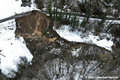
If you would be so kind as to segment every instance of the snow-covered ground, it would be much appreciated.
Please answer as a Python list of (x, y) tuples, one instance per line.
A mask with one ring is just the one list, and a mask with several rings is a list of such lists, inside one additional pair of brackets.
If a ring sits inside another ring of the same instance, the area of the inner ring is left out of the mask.
[[(15, 36), (15, 32), (16, 26), (15, 19), (14, 19), (1, 23), (0, 24), (0, 66), (1, 72), (9, 77), (11, 77), (16, 76), (10, 71), (13, 70), (17, 71), (17, 65), (15, 64), (19, 63), (20, 57), (26, 57), (30, 63), (30, 61), (31, 61), (33, 57), (32, 55), (27, 48), (24, 42), (24, 39), (22, 37), (16, 38)], [(20, 13), (33, 10), (33, 9), (37, 9), (36, 8), (35, 4), (33, 4), (31, 4), (31, 7), (21, 7), (21, 2), (22, 4), (21, 0), (0, 0), (0, 19), (3, 19), (10, 16)], [(32, 1), (32, 3), (33, 3), (33, 0)]]
[(68, 25), (62, 25), (64, 26), (59, 27), (61, 28), (55, 29), (55, 27), (53, 27), (56, 32), (63, 38), (69, 41), (78, 42), (83, 42), (81, 43), (85, 42), (83, 43), (95, 44), (101, 47), (104, 47), (105, 49), (112, 50), (111, 47), (113, 45), (112, 36), (110, 34), (106, 34), (108, 38), (109, 36), (110, 40), (105, 39), (107, 38), (102, 39), (98, 39), (101, 37), (97, 36), (96, 36), (90, 32), (86, 33), (79, 32), (78, 30), (72, 31), (70, 26)]
[[(90, 33), (90, 31), (85, 33), (82, 32), (77, 30), (77, 29), (73, 31), (72, 30), (71, 26), (69, 25), (63, 25), (57, 29), (56, 30), (55, 25), (53, 28), (59, 35), (60, 36), (65, 39), (69, 41), (75, 42), (79, 42), (91, 44), (95, 44), (96, 45), (104, 48), (108, 50), (112, 51), (113, 42), (113, 38), (115, 38), (111, 35), (113, 34), (104, 33), (100, 33), (100, 34), (101, 35), (99, 36), (94, 35), (91, 31)], [(105, 22), (106, 26), (110, 25), (107, 23), (116, 24), (120, 24), (120, 20), (106, 20)], [(83, 23), (81, 22), (83, 21), (85, 17), (78, 17), (80, 16), (76, 17), (79, 19), (79, 23)], [(101, 21), (101, 19), (94, 18), (90, 18), (91, 21), (96, 21), (94, 20), (98, 21)], [(100, 37), (101, 36), (105, 36), (104, 37), (103, 39), (100, 39)], [(107, 39), (108, 37), (109, 39), (110, 40)]]
[[(15, 21), (13, 20), (9, 20), (11, 21), (7, 21), (5, 22), (0, 24), (0, 48), (1, 52), (0, 53), (3, 55), (0, 55), (1, 62), (0, 64), (0, 68), (3, 74), (7, 75), (8, 77), (13, 76), (15, 75), (11, 73), (11, 72), (12, 69), (16, 71), (17, 71), (17, 66), (15, 65), (19, 62), (20, 58), (21, 57), (25, 56), (28, 60), (29, 61), (31, 61), (33, 57), (27, 48), (24, 42), (24, 39), (22, 37), (16, 38), (14, 33), (16, 25), (15, 26)], [(10, 72), (11, 74), (9, 75)]]
[(2, 19), (16, 14), (29, 11), (35, 9), (36, 9), (36, 5), (32, 2), (34, 2), (34, 0), (31, 0), (32, 4), (31, 2), (31, 7), (27, 6), (25, 7), (21, 7), (22, 2), (20, 1), (22, 0), (0, 0), (0, 19)]

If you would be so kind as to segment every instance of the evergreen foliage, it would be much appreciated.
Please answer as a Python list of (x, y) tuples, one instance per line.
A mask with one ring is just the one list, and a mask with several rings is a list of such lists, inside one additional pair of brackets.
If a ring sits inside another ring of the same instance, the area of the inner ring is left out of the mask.
[(77, 27), (79, 24), (79, 19), (77, 19), (77, 16), (75, 12), (75, 15), (71, 15), (71, 12), (66, 11), (68, 10), (64, 11), (61, 10), (61, 8), (59, 12), (58, 9), (54, 4), (54, 9), (52, 10), (51, 2), (48, 7), (49, 7), (48, 10), (50, 18), (59, 20), (61, 24), (67, 24), (65, 25), (69, 24), (73, 27)]

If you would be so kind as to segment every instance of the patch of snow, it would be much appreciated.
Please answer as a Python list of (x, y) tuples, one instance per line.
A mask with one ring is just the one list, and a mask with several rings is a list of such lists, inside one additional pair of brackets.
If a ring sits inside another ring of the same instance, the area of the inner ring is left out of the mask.
[[(14, 18), (13, 20), (7, 21), (3, 23), (0, 23), (0, 48), (1, 52), (0, 52), (2, 55), (0, 55), (1, 62), (0, 64), (0, 68), (3, 74), (8, 75), (6, 76), (11, 77), (16, 76), (10, 71), (13, 70), (17, 71), (17, 65), (15, 64), (19, 63), (20, 57), (24, 56), (29, 60), (27, 61), (31, 61), (33, 57), (32, 55), (27, 48), (24, 42), (24, 39), (22, 37), (16, 38), (14, 32), (16, 28), (15, 22)], [(2, 56), (3, 54), (5, 56)]]
[(68, 25), (62, 25), (64, 26), (59, 27), (61, 28), (55, 29), (55, 27), (52, 28), (63, 38), (69, 41), (77, 42), (81, 42), (84, 43), (82, 42), (92, 44), (96, 44), (98, 46), (106, 48), (104, 49), (112, 50), (111, 47), (113, 44), (112, 38), (109, 40), (108, 41), (105, 37), (105, 39), (101, 39), (100, 41), (99, 36), (95, 36), (95, 35), (89, 32), (88, 33), (84, 33), (77, 31), (79, 30), (71, 31), (71, 27)]
[(53, 53), (58, 55), (61, 51), (58, 47), (58, 49), (54, 48), (48, 53)]
[(120, 24), (120, 20), (106, 20), (106, 22), (113, 23)]
[(87, 1), (85, 0), (79, 0), (80, 3)]
[(72, 55), (73, 56), (79, 57), (77, 56), (79, 56), (79, 52), (81, 49), (81, 47), (77, 49), (71, 51)]
[(41, 11), (46, 11), (48, 9), (45, 7), (41, 9), (43, 10)]
[[(1, 53), (0, 58), (0, 68), (2, 73), (9, 77), (13, 77), (16, 75), (10, 71), (13, 70), (17, 71), (17, 65), (15, 64), (19, 63), (20, 57), (26, 57), (30, 63), (30, 61), (31, 61), (33, 57), (31, 53), (29, 51), (25, 44), (24, 39), (22, 37), (16, 38), (15, 36), (16, 24), (14, 19), (1, 23), (0, 24), (0, 55)], [(35, 3), (34, 5), (34, 0), (31, 0), (31, 7), (22, 7), (21, 4), (22, 4), (21, 0), (1, 0), (0, 7), (0, 19), (3, 19), (10, 16), (20, 13), (29, 11), (34, 10), (36, 10), (37, 9)]]
[(31, 1), (32, 5), (31, 3), (31, 7), (25, 6), (27, 7), (21, 7), (22, 2), (20, 1), (22, 0), (16, 0), (18, 1), (14, 0), (1, 0), (0, 3), (0, 19), (2, 19), (16, 14), (29, 11), (37, 9), (35, 3), (34, 5), (34, 0)]

